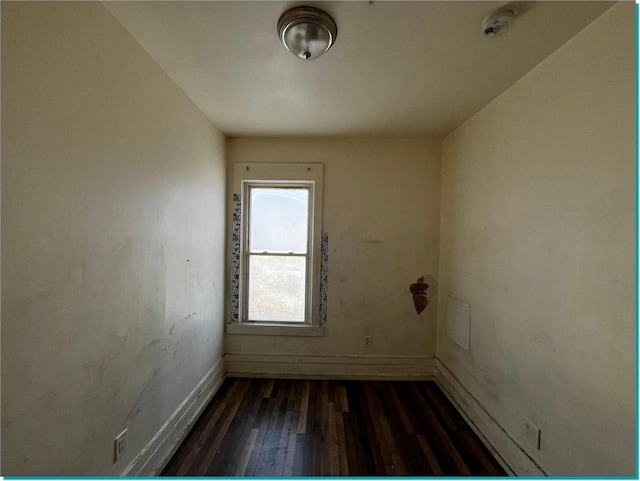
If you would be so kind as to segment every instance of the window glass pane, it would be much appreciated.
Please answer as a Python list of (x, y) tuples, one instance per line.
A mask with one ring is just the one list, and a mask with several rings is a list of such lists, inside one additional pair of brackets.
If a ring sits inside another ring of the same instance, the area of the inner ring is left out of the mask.
[(250, 252), (293, 253), (307, 253), (309, 188), (272, 188), (252, 187), (250, 191), (251, 199), (251, 207), (249, 233), (249, 240)]
[(250, 321), (305, 322), (305, 293), (306, 257), (250, 255), (249, 260), (249, 282), (248, 317)]

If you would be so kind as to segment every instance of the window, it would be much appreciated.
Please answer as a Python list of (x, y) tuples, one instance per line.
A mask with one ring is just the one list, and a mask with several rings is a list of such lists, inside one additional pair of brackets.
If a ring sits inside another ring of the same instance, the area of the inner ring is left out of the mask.
[(237, 321), (227, 326), (227, 333), (318, 335), (323, 334), (319, 324), (320, 245), (321, 235), (322, 164), (288, 164), (240, 163), (234, 165), (234, 202), (241, 204), (235, 207), (234, 229), (235, 255), (239, 261), (236, 266), (237, 288), (237, 301), (231, 306), (233, 318)]

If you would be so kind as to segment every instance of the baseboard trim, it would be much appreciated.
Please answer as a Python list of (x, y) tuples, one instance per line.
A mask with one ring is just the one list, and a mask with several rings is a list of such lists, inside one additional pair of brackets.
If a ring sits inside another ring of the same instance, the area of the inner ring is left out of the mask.
[(174, 412), (158, 432), (123, 472), (121, 476), (158, 476), (192, 426), (219, 388), (225, 378), (224, 358), (220, 358)]
[(326, 356), (249, 354), (226, 354), (209, 371), (191, 392), (157, 433), (123, 472), (121, 476), (158, 476), (194, 423), (215, 394), (226, 377), (268, 377), (314, 379), (385, 380), (434, 380), (491, 452), (509, 474), (519, 476), (549, 476), (465, 388), (441, 360), (434, 357), (419, 356)]
[(435, 359), (435, 381), (494, 456), (511, 476), (549, 476), (525, 451), (507, 431), (503, 428), (459, 381), (440, 359)]
[(269, 377), (315, 379), (339, 379), (362, 380), (388, 379), (399, 380), (420, 380), (433, 379), (435, 374), (435, 358), (424, 356), (326, 356), (292, 355), (244, 354), (227, 354), (224, 359), (228, 377)]

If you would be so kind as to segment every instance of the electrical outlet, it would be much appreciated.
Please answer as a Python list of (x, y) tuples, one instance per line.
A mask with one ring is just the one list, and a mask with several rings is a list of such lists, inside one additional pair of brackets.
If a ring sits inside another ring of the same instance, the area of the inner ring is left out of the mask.
[(527, 441), (534, 447), (538, 450), (540, 450), (541, 432), (540, 428), (531, 421), (525, 417), (525, 433)]
[(370, 348), (372, 345), (372, 336), (364, 336), (364, 342), (363, 344), (365, 348)]
[(128, 443), (128, 430), (126, 429), (116, 437), (114, 443), (114, 462), (119, 460), (122, 455), (126, 452)]

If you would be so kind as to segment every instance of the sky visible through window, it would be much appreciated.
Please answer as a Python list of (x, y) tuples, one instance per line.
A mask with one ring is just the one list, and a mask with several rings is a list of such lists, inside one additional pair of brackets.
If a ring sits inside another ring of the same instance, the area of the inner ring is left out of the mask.
[(251, 188), (250, 248), (252, 253), (260, 252), (281, 253), (307, 253), (308, 213), (309, 190), (296, 188)]

